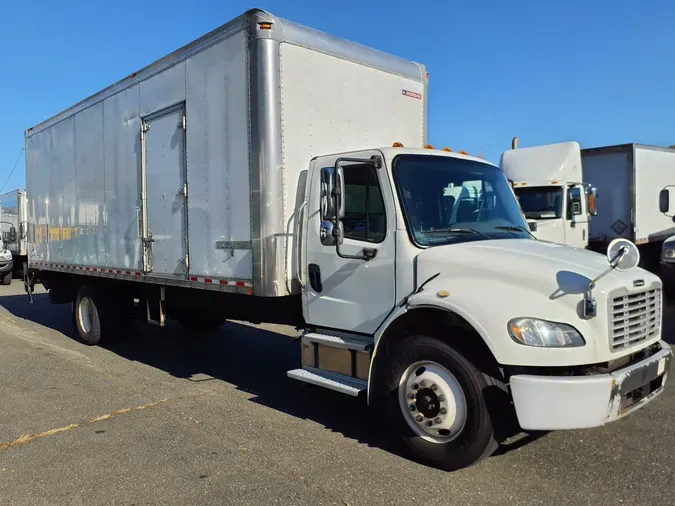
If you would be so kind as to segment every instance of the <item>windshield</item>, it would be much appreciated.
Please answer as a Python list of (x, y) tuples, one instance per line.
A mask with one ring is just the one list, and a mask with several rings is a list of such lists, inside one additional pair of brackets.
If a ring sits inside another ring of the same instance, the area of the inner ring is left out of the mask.
[(429, 246), (479, 240), (510, 238), (531, 238), (525, 221), (509, 184), (504, 174), (499, 168), (485, 163), (459, 158), (422, 155), (400, 155), (394, 159), (393, 172), (398, 194), (412, 240), (419, 246)]
[(563, 195), (561, 187), (520, 187), (515, 189), (515, 192), (525, 216), (530, 219), (556, 219), (562, 217), (562, 207)]

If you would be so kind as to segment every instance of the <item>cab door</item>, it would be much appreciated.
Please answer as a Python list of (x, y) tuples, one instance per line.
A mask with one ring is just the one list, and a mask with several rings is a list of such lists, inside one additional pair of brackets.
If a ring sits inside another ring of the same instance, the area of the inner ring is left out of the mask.
[[(349, 158), (363, 161), (347, 161), (340, 163), (344, 185), (344, 217), (340, 220), (344, 238), (338, 248), (332, 233), (336, 225), (331, 219), (331, 197), (330, 174), (334, 170), (338, 156), (316, 158), (310, 167), (306, 194), (308, 198), (303, 234), (304, 239), (303, 280), (304, 284), (303, 307), (305, 320), (311, 325), (372, 335), (389, 313), (395, 302), (395, 221), (393, 192), (386, 174), (383, 157), (379, 151), (350, 153)], [(376, 155), (381, 162), (380, 169), (368, 161)]]
[(588, 236), (589, 220), (587, 206), (584, 189), (582, 185), (578, 184), (567, 189), (566, 201), (565, 234), (565, 244), (573, 247), (584, 248), (588, 245)]

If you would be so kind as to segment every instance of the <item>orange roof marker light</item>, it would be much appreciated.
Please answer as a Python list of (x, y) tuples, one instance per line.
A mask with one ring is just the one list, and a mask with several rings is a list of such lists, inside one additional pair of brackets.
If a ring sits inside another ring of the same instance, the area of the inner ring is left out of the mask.
[(395, 148), (400, 147), (404, 147), (402, 143), (398, 142), (394, 142), (392, 146), (393, 147)]
[(468, 157), (469, 153), (465, 151), (460, 151), (459, 153), (463, 155), (467, 155)]
[(427, 144), (423, 147), (426, 149), (436, 149), (432, 146), (434, 145), (429, 144)]
[(442, 151), (448, 152), (452, 152), (452, 149), (448, 147), (444, 147), (443, 149), (442, 147)]

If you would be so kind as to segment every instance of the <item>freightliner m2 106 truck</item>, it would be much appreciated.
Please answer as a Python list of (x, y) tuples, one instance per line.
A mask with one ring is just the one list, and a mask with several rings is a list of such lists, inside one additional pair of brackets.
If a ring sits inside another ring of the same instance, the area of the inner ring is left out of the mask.
[(628, 241), (614, 244), (606, 256), (533, 239), (506, 177), (498, 167), (476, 157), (427, 148), (427, 75), (425, 67), (286, 21), (259, 10), (253, 10), (26, 132), (30, 246), (26, 284), (29, 294), (38, 280), (48, 289), (51, 302), (71, 304), (76, 335), (86, 344), (96, 344), (124, 333), (138, 303), (146, 320), (162, 325), (170, 318), (191, 329), (217, 327), (227, 319), (293, 324), (304, 328), (298, 368), (287, 373), (292, 378), (354, 396), (362, 394), (414, 458), (448, 470), (468, 466), (496, 450), (500, 408), (514, 409), (522, 429), (569, 429), (604, 425), (646, 404), (663, 390), (672, 352), (661, 339), (661, 282), (656, 276), (634, 267), (634, 246)]

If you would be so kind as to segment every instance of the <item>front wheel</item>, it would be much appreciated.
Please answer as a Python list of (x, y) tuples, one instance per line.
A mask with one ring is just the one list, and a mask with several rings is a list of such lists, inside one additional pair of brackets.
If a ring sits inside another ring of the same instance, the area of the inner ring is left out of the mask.
[(492, 454), (498, 447), (493, 426), (484, 396), (484, 391), (491, 386), (491, 381), (467, 359), (446, 343), (426, 336), (419, 335), (406, 338), (385, 365), (386, 385), (381, 395), (385, 419), (399, 438), (405, 443), (405, 447), (413, 458), (425, 464), (447, 470), (455, 470), (469, 466)]

